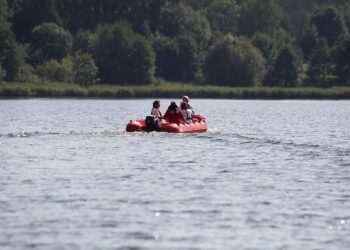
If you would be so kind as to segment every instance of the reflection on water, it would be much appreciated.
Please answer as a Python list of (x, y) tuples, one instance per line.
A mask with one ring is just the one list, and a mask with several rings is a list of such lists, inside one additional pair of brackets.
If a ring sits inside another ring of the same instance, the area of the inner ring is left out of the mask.
[[(0, 249), (348, 249), (350, 245), (349, 235), (350, 227), (350, 106), (348, 101), (245, 101), (223, 100), (191, 100), (196, 110), (207, 118), (210, 131), (200, 134), (124, 133), (126, 123), (131, 119), (142, 118), (149, 112), (152, 100), (116, 100), (30, 99), (26, 100), (0, 100)], [(166, 107), (170, 100), (161, 100), (162, 107)]]

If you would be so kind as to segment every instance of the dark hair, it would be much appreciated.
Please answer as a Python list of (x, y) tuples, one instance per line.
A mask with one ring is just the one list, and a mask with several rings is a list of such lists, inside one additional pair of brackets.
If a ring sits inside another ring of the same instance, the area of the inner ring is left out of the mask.
[(181, 109), (187, 109), (188, 108), (188, 104), (184, 102), (182, 102), (181, 105)]
[(153, 107), (154, 107), (159, 104), (160, 104), (160, 101), (159, 100), (155, 100), (153, 103)]
[(169, 109), (174, 110), (172, 111), (176, 111), (177, 108), (178, 110), (178, 107), (175, 101), (172, 101), (168, 108)]

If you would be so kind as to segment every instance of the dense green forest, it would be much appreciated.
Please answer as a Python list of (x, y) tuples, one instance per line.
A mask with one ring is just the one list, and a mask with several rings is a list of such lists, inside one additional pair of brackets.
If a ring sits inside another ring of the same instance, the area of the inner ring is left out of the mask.
[(0, 82), (21, 82), (32, 84), (47, 82), (58, 82), (72, 83), (87, 86), (98, 84), (121, 85), (147, 85), (163, 81), (235, 87), (317, 87), (350, 86), (350, 0), (344, 0), (149, 0), (0, 0)]

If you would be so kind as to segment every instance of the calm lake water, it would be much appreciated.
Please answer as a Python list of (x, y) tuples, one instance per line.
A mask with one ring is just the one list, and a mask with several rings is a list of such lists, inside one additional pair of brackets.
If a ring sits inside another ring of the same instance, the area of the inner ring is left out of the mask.
[[(145, 117), (150, 111), (152, 99), (130, 100), (32, 99), (19, 100), (0, 100), (0, 249), (193, 249), (350, 249), (350, 101), (254, 101), (193, 99), (192, 104), (197, 112), (208, 118), (209, 132), (200, 134), (130, 133), (124, 132), (128, 120)], [(170, 100), (161, 100), (163, 112)]]

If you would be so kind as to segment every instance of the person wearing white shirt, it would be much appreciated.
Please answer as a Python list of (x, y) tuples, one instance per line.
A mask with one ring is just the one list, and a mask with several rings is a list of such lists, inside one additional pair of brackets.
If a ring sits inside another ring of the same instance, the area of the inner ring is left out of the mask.
[(189, 102), (189, 97), (187, 96), (183, 96), (182, 100), (184, 101), (181, 103), (186, 103), (187, 104), (189, 109), (192, 110), (193, 115), (195, 112), (194, 113), (194, 108), (192, 106)]
[(155, 100), (153, 103), (153, 107), (151, 111), (151, 115), (152, 115), (158, 118), (162, 118), (162, 114), (160, 110), (159, 111), (160, 106), (160, 102), (159, 100)]
[(181, 111), (183, 114), (187, 123), (191, 123), (192, 122), (192, 118), (193, 112), (185, 102), (182, 102), (181, 105)]

